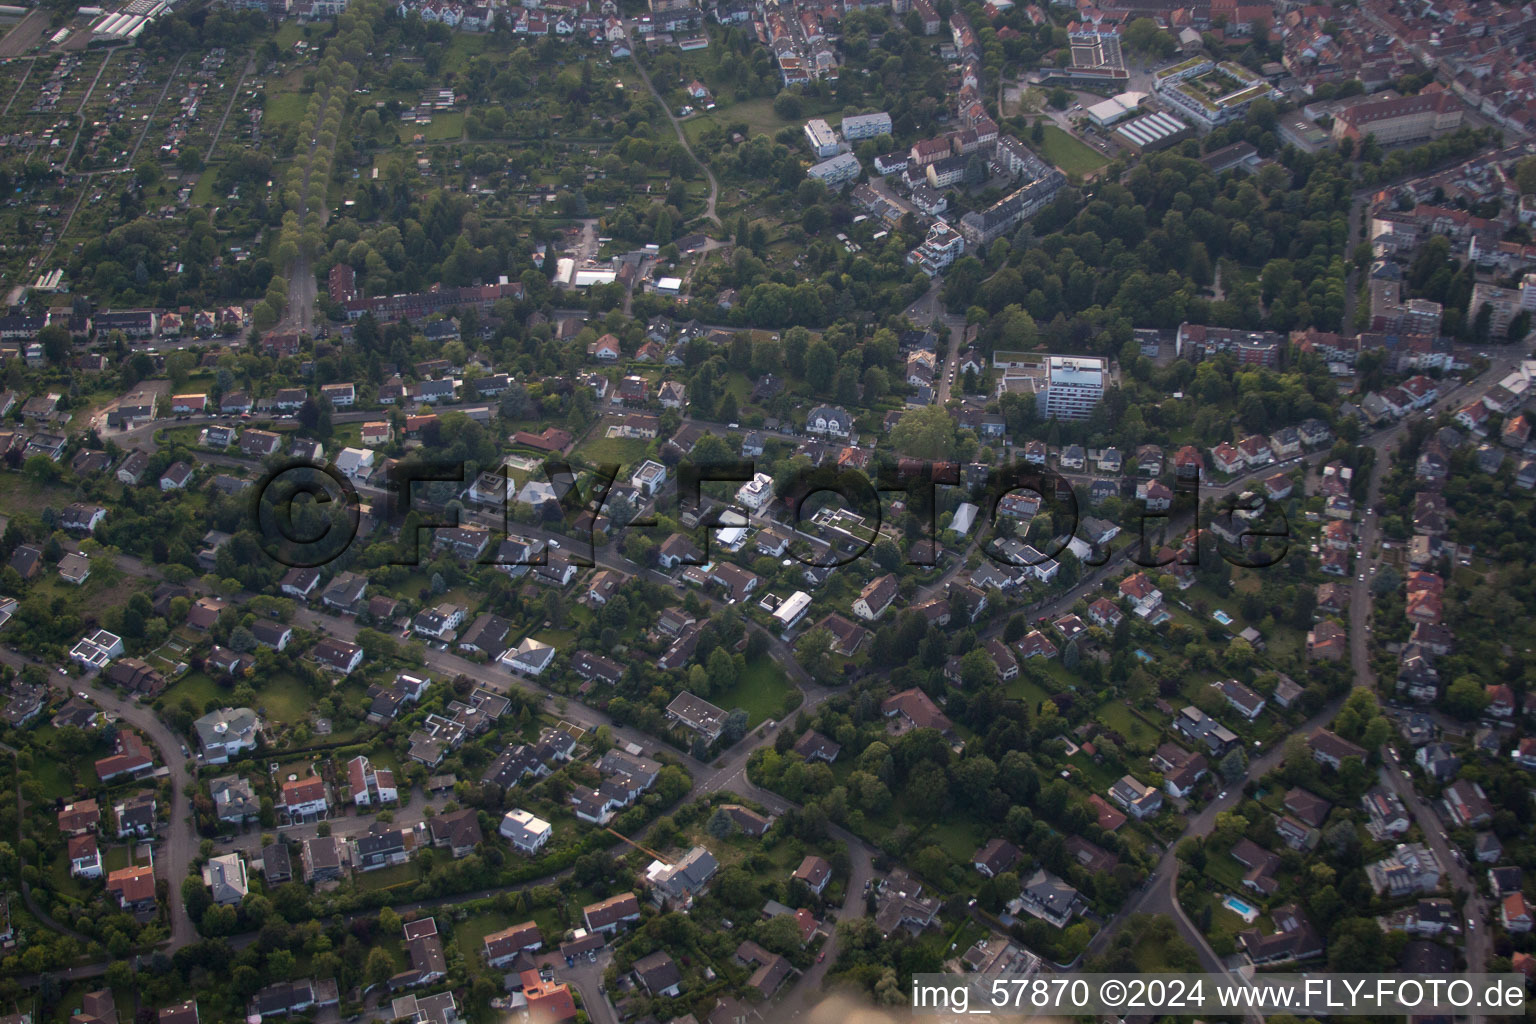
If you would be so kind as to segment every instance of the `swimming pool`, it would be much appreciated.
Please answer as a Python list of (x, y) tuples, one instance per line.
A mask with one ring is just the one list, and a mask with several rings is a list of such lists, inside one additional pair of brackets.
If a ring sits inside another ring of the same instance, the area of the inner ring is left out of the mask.
[(1224, 626), (1230, 625), (1234, 620), (1225, 612), (1219, 609), (1212, 613), (1212, 617), (1220, 624)]
[(1245, 923), (1251, 924), (1258, 916), (1258, 910), (1235, 896), (1229, 895), (1224, 899), (1223, 906), (1242, 917)]
[(1145, 663), (1151, 663), (1155, 660), (1154, 657), (1144, 650), (1142, 649), (1136, 649), (1134, 653), (1136, 657)]

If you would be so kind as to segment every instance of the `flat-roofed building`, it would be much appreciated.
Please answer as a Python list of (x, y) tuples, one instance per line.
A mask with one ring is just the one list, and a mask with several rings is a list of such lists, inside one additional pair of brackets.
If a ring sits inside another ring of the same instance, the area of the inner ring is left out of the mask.
[(862, 172), (862, 167), (857, 157), (850, 153), (841, 153), (814, 165), (807, 172), (808, 177), (821, 181), (831, 190), (857, 179)]
[(1171, 146), (1192, 136), (1194, 132), (1191, 126), (1166, 111), (1158, 111), (1134, 119), (1120, 126), (1113, 133), (1115, 140), (1138, 153), (1154, 152)]
[(1047, 358), (1047, 374), (1046, 387), (1037, 397), (1041, 416), (1046, 419), (1077, 420), (1087, 419), (1103, 398), (1107, 373), (1104, 360), (1097, 357), (1052, 355)]
[(892, 134), (892, 119), (887, 111), (868, 114), (846, 116), (841, 123), (841, 131), (844, 139), (850, 142), (876, 137), (882, 134)]
[(826, 158), (835, 155), (838, 150), (838, 142), (836, 133), (824, 119), (812, 119), (805, 124), (803, 130), (812, 152), (819, 158)]

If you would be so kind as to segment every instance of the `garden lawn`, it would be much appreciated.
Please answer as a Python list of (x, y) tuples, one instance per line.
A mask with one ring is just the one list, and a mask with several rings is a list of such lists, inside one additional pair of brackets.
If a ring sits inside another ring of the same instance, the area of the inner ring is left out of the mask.
[(32, 776), (42, 787), (44, 796), (50, 800), (68, 797), (75, 792), (75, 781), (72, 773), (59, 759), (50, 757), (43, 759), (34, 759), (33, 765), (30, 771)]
[(1068, 758), (1067, 762), (1086, 785), (1090, 792), (1104, 793), (1120, 778), (1106, 768), (1080, 752)]
[(622, 473), (633, 468), (645, 458), (650, 442), (644, 439), (624, 438), (609, 438), (601, 435), (607, 427), (600, 425), (589, 440), (585, 441), (574, 450), (573, 454), (592, 464), (615, 463), (620, 465)]
[[(1262, 934), (1269, 934), (1275, 930), (1270, 918), (1262, 913), (1250, 924), (1246, 923), (1241, 916), (1226, 908), (1223, 903), (1226, 897), (1226, 893), (1214, 893), (1209, 896), (1212, 906), (1211, 931), (1213, 935), (1227, 935), (1234, 939), (1239, 932), (1256, 929)], [(1238, 893), (1239, 897), (1253, 905), (1255, 902)]]
[(711, 702), (728, 711), (738, 707), (747, 711), (749, 717), (748, 728), (752, 729), (769, 718), (776, 718), (783, 713), (786, 698), (793, 689), (781, 669), (765, 656), (762, 660), (749, 664), (735, 685), (713, 696)]
[(309, 98), (307, 94), (295, 92), (281, 92), (267, 97), (263, 118), (266, 125), (282, 126), (289, 124), (296, 124), (303, 118), (308, 106)]
[(201, 206), (213, 203), (217, 200), (217, 194), (215, 186), (216, 171), (214, 167), (208, 167), (200, 176), (193, 190), (190, 200), (192, 206)]
[(375, 890), (401, 886), (412, 885), (421, 878), (420, 865), (414, 861), (357, 873), (355, 877), (358, 888), (364, 890)]
[(1049, 161), (1068, 174), (1088, 175), (1106, 165), (1109, 160), (1065, 131), (1054, 125), (1045, 125), (1043, 142), (1035, 145)]
[(1129, 744), (1149, 750), (1157, 743), (1159, 734), (1157, 730), (1139, 717), (1119, 699), (1113, 699), (1104, 703), (1094, 712), (1093, 719), (1121, 734)]
[(82, 902), (90, 891), (86, 881), (71, 874), (68, 854), (62, 850), (49, 866), (47, 879), (51, 884), (49, 894), (73, 902)]
[(924, 844), (934, 844), (945, 850), (956, 863), (966, 865), (970, 863), (976, 851), (987, 839), (977, 825), (968, 820), (951, 820), (933, 824), (925, 831), (920, 842)]
[(1021, 675), (1006, 684), (1005, 691), (1008, 697), (1027, 702), (1032, 711), (1037, 710), (1041, 702), (1051, 699), (1051, 693), (1039, 684)]
[(259, 701), (266, 717), (270, 720), (290, 725), (307, 719), (313, 709), (315, 698), (291, 675), (281, 674), (253, 684), (257, 692)]
[(464, 132), (464, 114), (457, 112), (438, 112), (433, 115), (431, 123), (426, 128), (424, 134), (426, 141), (442, 141), (460, 139)]
[(1208, 879), (1215, 883), (1215, 887), (1223, 891), (1223, 899), (1227, 892), (1241, 895), (1244, 891), (1243, 882), (1244, 868), (1231, 856), (1229, 851), (1224, 850), (1220, 852), (1209, 851), (1203, 870)]
[(167, 688), (160, 697), (160, 702), (163, 706), (172, 707), (178, 705), (184, 699), (188, 699), (200, 715), (210, 703), (224, 700), (224, 692), (213, 679), (204, 672), (190, 671), (179, 680)]
[(684, 123), (684, 128), (691, 142), (695, 142), (706, 129), (713, 126), (725, 128), (732, 124), (744, 123), (748, 126), (748, 138), (761, 134), (771, 137), (783, 127), (802, 124), (804, 119), (820, 115), (810, 109), (815, 104), (803, 104), (802, 117), (789, 122), (780, 118), (773, 109), (773, 97), (764, 97), (738, 103), (719, 105), (716, 110), (689, 118)]

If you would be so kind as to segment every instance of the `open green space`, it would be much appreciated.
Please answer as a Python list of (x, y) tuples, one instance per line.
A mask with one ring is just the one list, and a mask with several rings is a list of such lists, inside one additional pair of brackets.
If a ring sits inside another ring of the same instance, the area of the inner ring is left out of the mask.
[(72, 773), (58, 758), (35, 759), (31, 771), (32, 776), (42, 787), (43, 795), (50, 800), (69, 797), (75, 793), (75, 781)]
[(162, 692), (160, 700), (164, 705), (174, 707), (185, 701), (189, 701), (200, 713), (211, 704), (217, 704), (227, 699), (225, 693), (207, 673), (200, 671), (189, 671), (179, 680), (168, 687)]
[(1093, 718), (1106, 727), (1120, 733), (1133, 748), (1150, 749), (1155, 746), (1159, 735), (1158, 730), (1134, 713), (1121, 699), (1104, 702), (1094, 713)]
[(981, 835), (981, 828), (968, 819), (938, 822), (932, 825), (923, 833), (922, 843), (937, 845), (958, 863), (965, 864), (970, 863), (977, 849), (986, 842), (987, 837)]
[(422, 133), (427, 141), (438, 141), (458, 139), (464, 134), (464, 114), (459, 112), (444, 112), (434, 114), (431, 122)]
[(1021, 674), (1013, 680), (1006, 684), (1005, 691), (1009, 697), (1027, 702), (1032, 710), (1037, 709), (1040, 703), (1051, 698), (1051, 693), (1041, 685)]
[(274, 721), (290, 724), (306, 719), (312, 710), (315, 698), (294, 676), (283, 674), (256, 683), (258, 697), (267, 717)]
[(305, 37), (304, 27), (295, 21), (287, 21), (280, 26), (275, 36), (275, 43), (281, 49), (291, 48), (297, 41)]
[(1086, 175), (1106, 165), (1109, 160), (1065, 131), (1053, 125), (1045, 125), (1043, 141), (1035, 145), (1049, 161), (1068, 174)]
[(754, 728), (766, 719), (779, 717), (784, 712), (785, 700), (792, 688), (782, 670), (770, 660), (765, 658), (748, 666), (733, 686), (714, 695), (712, 702), (727, 710), (741, 708), (747, 711), (749, 718), (748, 728)]
[(406, 863), (384, 867), (358, 873), (355, 877), (358, 888), (365, 890), (374, 890), (414, 884), (422, 876), (419, 863), (411, 861)]
[(263, 117), (265, 123), (274, 126), (284, 126), (290, 124), (297, 124), (303, 117), (308, 107), (309, 98), (306, 94), (294, 92), (281, 92), (267, 97)]
[(771, 137), (786, 126), (799, 128), (806, 119), (822, 116), (835, 110), (832, 105), (819, 106), (808, 97), (802, 106), (802, 117), (792, 120), (784, 120), (773, 110), (773, 97), (762, 97), (737, 103), (718, 105), (716, 110), (692, 116), (682, 123), (690, 142), (696, 142), (709, 127), (728, 128), (732, 125), (744, 123), (748, 126), (748, 138), (761, 134)]
[(628, 467), (634, 466), (645, 458), (649, 445), (647, 440), (621, 437), (611, 438), (600, 436), (605, 427), (599, 426), (595, 431), (594, 436), (577, 447), (573, 454), (594, 464), (619, 463), (622, 472)]

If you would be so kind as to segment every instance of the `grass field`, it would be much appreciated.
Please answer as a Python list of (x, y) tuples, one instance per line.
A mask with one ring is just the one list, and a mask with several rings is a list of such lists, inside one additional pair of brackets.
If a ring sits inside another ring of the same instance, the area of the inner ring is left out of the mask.
[(1124, 736), (1128, 744), (1143, 750), (1151, 750), (1158, 738), (1158, 731), (1137, 716), (1119, 699), (1106, 702), (1094, 711), (1094, 719)]
[(296, 22), (285, 22), (275, 36), (276, 45), (281, 49), (285, 50), (293, 47), (294, 43), (305, 37), (306, 33), (301, 25)]
[(464, 134), (464, 114), (457, 112), (434, 113), (431, 124), (427, 126), (423, 133), (427, 141), (434, 141), (458, 139)]
[(1083, 753), (1077, 753), (1068, 758), (1068, 762), (1081, 782), (1092, 792), (1104, 793), (1116, 782), (1118, 777), (1106, 767), (1097, 763)]
[(218, 197), (214, 186), (216, 174), (215, 169), (211, 167), (201, 174), (193, 190), (190, 202), (194, 206), (200, 206), (215, 202)]
[(962, 820), (938, 823), (931, 826), (924, 832), (921, 841), (922, 845), (934, 844), (945, 850), (953, 860), (961, 864), (969, 863), (978, 847), (985, 843), (986, 837), (982, 834), (983, 829), (968, 820)]
[(594, 464), (607, 463), (619, 463), (622, 473), (641, 462), (645, 458), (650, 442), (644, 439), (626, 438), (609, 438), (600, 436), (601, 426), (596, 430), (600, 433), (580, 445), (572, 453)]
[(420, 866), (414, 862), (402, 863), (355, 874), (358, 887), (365, 890), (374, 890), (399, 886), (408, 886), (414, 884), (421, 877)]
[(200, 713), (212, 703), (222, 703), (228, 699), (226, 694), (210, 676), (203, 672), (189, 671), (186, 675), (166, 689), (161, 696), (163, 703), (169, 707), (177, 706), (184, 700), (190, 700), (192, 705)]
[(295, 92), (281, 92), (268, 97), (265, 106), (263, 118), (267, 125), (281, 125), (296, 124), (303, 118), (309, 103), (309, 96)]
[[(291, 725), (307, 719), (313, 707), (314, 698), (292, 675), (282, 674), (263, 679), (253, 676), (249, 681), (256, 691), (261, 711), (273, 722)], [(223, 706), (229, 702), (231, 696), (204, 672), (190, 672), (165, 690), (162, 699), (167, 705), (177, 705), (184, 699), (189, 699), (200, 714), (208, 706)]]
[(747, 711), (749, 716), (749, 729), (770, 718), (776, 718), (783, 713), (785, 699), (791, 691), (791, 687), (782, 671), (771, 661), (766, 658), (749, 665), (734, 686), (713, 696), (711, 702), (728, 711), (738, 707)]
[(313, 707), (315, 698), (292, 676), (284, 674), (262, 681), (256, 685), (258, 697), (269, 718), (290, 724), (306, 719)]
[(1009, 697), (1027, 702), (1032, 710), (1037, 709), (1040, 703), (1051, 698), (1050, 692), (1032, 680), (1022, 675), (1006, 684), (1005, 691)]
[(70, 489), (60, 485), (52, 485), (41, 483), (21, 473), (6, 473), (0, 476), (0, 506), (8, 512), (22, 512), (39, 513), (45, 508), (51, 506), (60, 508), (74, 500)]
[(1045, 125), (1044, 130), (1044, 139), (1036, 148), (1040, 149), (1045, 157), (1067, 174), (1087, 175), (1106, 165), (1109, 160), (1055, 125)]
[(727, 128), (731, 125), (744, 123), (748, 126), (748, 138), (761, 134), (772, 137), (781, 129), (787, 126), (799, 128), (807, 119), (821, 116), (836, 109), (835, 105), (820, 106), (810, 101), (802, 102), (802, 116), (792, 120), (781, 119), (774, 110), (772, 98), (764, 97), (738, 103), (721, 105), (714, 111), (690, 117), (682, 123), (690, 142), (696, 142), (701, 134), (711, 127)]
[(44, 795), (48, 800), (72, 796), (76, 789), (75, 780), (72, 773), (60, 760), (53, 758), (34, 760), (31, 776), (42, 786)]

